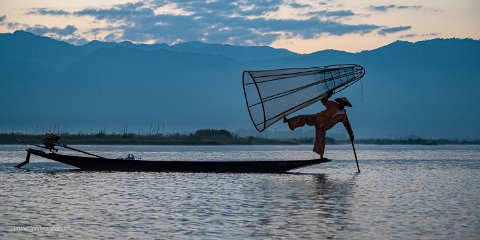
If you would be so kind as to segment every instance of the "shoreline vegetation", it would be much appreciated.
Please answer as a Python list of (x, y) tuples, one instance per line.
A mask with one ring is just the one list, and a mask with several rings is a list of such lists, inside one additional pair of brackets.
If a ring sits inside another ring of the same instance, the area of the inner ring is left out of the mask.
[[(163, 134), (149, 134), (145, 135), (130, 133), (124, 133), (120, 134), (100, 132), (88, 134), (82, 133), (73, 134), (67, 133), (56, 134), (61, 136), (60, 142), (73, 145), (77, 144), (86, 145), (290, 145), (313, 144), (315, 138), (278, 139), (254, 137), (241, 137), (226, 130), (206, 129), (202, 129), (190, 134), (184, 134), (178, 133), (165, 135)], [(425, 139), (417, 137), (416, 138), (394, 139), (381, 138), (371, 139), (359, 139), (355, 140), (355, 144), (390, 145), (480, 145), (480, 139), (458, 139), (454, 140), (446, 139)], [(26, 142), (37, 144), (41, 144), (45, 134), (35, 134), (17, 133), (14, 132), (10, 133), (0, 133), (0, 144), (21, 144), (16, 139), (20, 139)], [(327, 144), (350, 144), (350, 140), (337, 140), (327, 137)]]

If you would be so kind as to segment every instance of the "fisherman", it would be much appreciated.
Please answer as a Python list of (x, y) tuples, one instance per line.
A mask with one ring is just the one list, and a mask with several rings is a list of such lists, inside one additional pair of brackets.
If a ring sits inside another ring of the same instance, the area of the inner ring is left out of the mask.
[(305, 125), (314, 126), (316, 130), (316, 136), (313, 151), (320, 155), (321, 158), (323, 158), (326, 140), (326, 131), (330, 129), (335, 125), (340, 122), (342, 122), (346, 129), (352, 141), (354, 140), (354, 136), (353, 131), (348, 119), (345, 108), (347, 106), (352, 108), (352, 104), (344, 97), (334, 99), (336, 102), (328, 100), (334, 92), (329, 91), (326, 96), (321, 99), (322, 104), (326, 107), (326, 109), (316, 114), (308, 115), (301, 115), (288, 119), (284, 116), (284, 122), (288, 123), (289, 127), (292, 131), (297, 128)]

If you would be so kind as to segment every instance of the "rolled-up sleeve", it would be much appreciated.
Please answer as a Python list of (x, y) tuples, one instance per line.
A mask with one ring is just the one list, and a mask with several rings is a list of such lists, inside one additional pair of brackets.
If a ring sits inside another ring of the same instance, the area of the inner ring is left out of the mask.
[(322, 97), (321, 102), (327, 109), (331, 108), (337, 104), (338, 103), (336, 103), (332, 101), (328, 100), (328, 98), (323, 98)]

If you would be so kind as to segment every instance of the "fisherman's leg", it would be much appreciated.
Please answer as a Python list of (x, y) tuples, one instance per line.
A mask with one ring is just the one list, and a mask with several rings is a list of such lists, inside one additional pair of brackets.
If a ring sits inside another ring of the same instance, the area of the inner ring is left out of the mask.
[(297, 128), (299, 127), (303, 127), (306, 124), (310, 126), (315, 125), (315, 115), (298, 115), (300, 116), (293, 117), (289, 119), (284, 118), (284, 122), (287, 122), (289, 126), (289, 127), (292, 131)]
[(323, 158), (324, 150), (325, 150), (326, 136), (325, 138), (326, 133), (322, 128), (318, 127), (316, 127), (316, 134), (315, 143), (313, 151), (320, 155), (321, 157), (322, 158)]

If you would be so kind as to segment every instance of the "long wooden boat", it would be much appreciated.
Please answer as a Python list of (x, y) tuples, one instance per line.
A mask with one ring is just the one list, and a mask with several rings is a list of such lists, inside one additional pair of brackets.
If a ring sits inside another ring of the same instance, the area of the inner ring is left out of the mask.
[(46, 152), (39, 150), (28, 148), (26, 161), (16, 166), (19, 168), (28, 163), (31, 154), (41, 157), (70, 165), (84, 170), (101, 171), (145, 171), (168, 172), (221, 172), (244, 173), (284, 173), (290, 170), (315, 164), (329, 162), (330, 160), (325, 158), (308, 160), (266, 161), (162, 161), (140, 160), (134, 160), (112, 159), (96, 157), (87, 157), (67, 155), (51, 152)]

